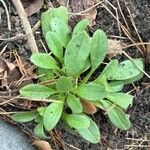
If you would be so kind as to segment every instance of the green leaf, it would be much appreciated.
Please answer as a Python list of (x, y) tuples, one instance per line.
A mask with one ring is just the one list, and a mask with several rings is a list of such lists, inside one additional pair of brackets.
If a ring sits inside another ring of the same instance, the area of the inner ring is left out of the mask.
[(52, 14), (53, 18), (57, 18), (61, 19), (66, 23), (68, 23), (69, 17), (68, 12), (66, 7), (62, 6), (61, 6), (57, 8), (52, 8)]
[(53, 18), (58, 18), (64, 20), (64, 22), (68, 23), (68, 17), (69, 19), (68, 14), (68, 12), (66, 7), (61, 6), (57, 8), (53, 8), (46, 11), (42, 13), (41, 18), (41, 24), (43, 33), (46, 38), (46, 36), (47, 32), (51, 30), (50, 23)]
[(141, 71), (138, 75), (132, 78), (125, 80), (123, 80), (121, 81), (125, 83), (123, 84), (129, 84), (139, 80), (144, 76), (144, 73), (142, 72)]
[(122, 130), (127, 130), (131, 127), (131, 123), (129, 119), (129, 116), (128, 115), (124, 113), (122, 109), (116, 106), (113, 108), (111, 108), (113, 104), (113, 103), (110, 102), (106, 100), (102, 100), (99, 102), (101, 102), (107, 111), (107, 114), (111, 122), (118, 128)]
[(39, 114), (37, 114), (36, 118), (34, 120), (35, 123), (39, 123), (41, 120), (42, 116)]
[(56, 57), (61, 61), (62, 61), (63, 57), (63, 47), (59, 40), (57, 36), (54, 32), (50, 31), (48, 33), (47, 31), (46, 37), (46, 41), (49, 48)]
[(90, 55), (92, 66), (92, 70), (95, 70), (101, 63), (104, 59), (107, 53), (108, 49), (108, 40), (106, 34), (101, 30), (96, 30), (96, 31), (93, 36), (91, 40)]
[(48, 54), (44, 53), (35, 53), (34, 55), (33, 53), (30, 59), (33, 64), (41, 68), (48, 69), (58, 69), (58, 67), (55, 60)]
[(107, 65), (102, 72), (97, 78), (94, 82), (98, 82), (98, 79), (99, 81), (104, 74), (107, 79), (111, 79), (111, 76), (117, 71), (118, 67), (118, 61), (116, 58), (115, 60), (111, 60)]
[(127, 60), (120, 63), (118, 68), (116, 72), (113, 72), (115, 73), (111, 76), (111, 80), (127, 80), (135, 77), (139, 75), (141, 72), (138, 68), (139, 67), (140, 69), (144, 69), (143, 59), (139, 58), (140, 59), (134, 59), (134, 64), (131, 60)]
[(68, 25), (61, 19), (56, 18), (52, 19), (50, 23), (51, 27), (51, 29), (54, 34), (62, 45), (64, 47), (66, 47), (70, 39), (69, 35), (70, 31)]
[(88, 58), (85, 63), (85, 65), (82, 71), (81, 72), (83, 73), (88, 70), (91, 66), (91, 63), (89, 58)]
[(85, 31), (82, 32), (72, 38), (69, 43), (66, 49), (65, 54), (64, 60), (66, 71), (68, 76), (75, 77), (76, 77), (82, 73), (85, 68), (85, 64), (86, 65), (90, 50), (89, 45), (90, 47), (90, 39), (88, 35)]
[(81, 128), (76, 129), (81, 136), (86, 140), (92, 143), (98, 143), (100, 140), (100, 132), (95, 122), (93, 121), (89, 118), (90, 120), (90, 126), (88, 128), (84, 128), (80, 129)]
[(13, 114), (11, 117), (14, 121), (19, 122), (26, 122), (31, 121), (35, 119), (37, 115), (37, 112), (33, 111), (28, 111), (30, 112), (24, 112)]
[(82, 72), (84, 72), (90, 68), (91, 67), (91, 63), (89, 58), (88, 58), (85, 63), (85, 64), (84, 68)]
[(108, 82), (105, 75), (104, 75), (100, 77), (96, 80), (93, 82), (95, 83), (105, 87), (105, 90), (108, 92), (112, 92), (112, 90), (109, 84), (108, 83)]
[(111, 60), (104, 69), (100, 75), (102, 75), (100, 76), (104, 75), (108, 78), (106, 79), (110, 79), (113, 74), (117, 71), (119, 64), (117, 59), (113, 59), (115, 60)]
[(46, 138), (46, 136), (44, 132), (43, 121), (42, 119), (34, 129), (34, 134), (40, 138)]
[(108, 94), (107, 99), (121, 107), (125, 109), (126, 109), (130, 106), (128, 105), (132, 105), (133, 100), (133, 96), (132, 96), (128, 94), (122, 93), (109, 93), (109, 96)]
[(72, 84), (71, 80), (64, 76), (63, 76), (59, 78), (56, 84), (56, 87), (57, 91), (62, 92), (69, 92), (72, 88)]
[(82, 105), (79, 99), (73, 95), (72, 94), (68, 94), (67, 101), (68, 106), (69, 106), (73, 113), (81, 113), (82, 111)]
[(96, 100), (102, 99), (107, 96), (107, 92), (106, 92), (104, 87), (103, 86), (90, 82), (92, 83), (84, 84), (82, 85), (77, 88), (75, 92), (76, 92), (76, 94), (82, 98), (86, 99), (87, 100), (94, 101), (98, 101)]
[(30, 84), (26, 86), (25, 86), (22, 88), (21, 88), (20, 92), (21, 96), (31, 98), (31, 100), (34, 99), (38, 99), (40, 100), (48, 98), (49, 96), (56, 93), (56, 92), (55, 90), (42, 85), (34, 84)]
[(110, 86), (112, 91), (115, 92), (121, 91), (122, 90), (124, 86), (124, 82), (122, 81), (112, 81), (114, 82), (110, 82), (109, 85)]
[(40, 76), (39, 79), (41, 81), (46, 81), (50, 80), (54, 78), (54, 74), (52, 70), (50, 69), (48, 69), (38, 68), (38, 76)]
[(63, 117), (68, 124), (72, 127), (77, 129), (78, 128), (88, 128), (90, 125), (90, 121), (88, 117), (84, 115), (80, 114), (64, 114)]
[(37, 110), (40, 115), (40, 116), (44, 116), (45, 111), (47, 107), (38, 107)]
[(47, 32), (51, 30), (50, 25), (50, 20), (52, 19), (51, 10), (50, 10), (43, 12), (41, 15), (41, 23), (42, 31), (45, 38), (47, 33)]
[(73, 36), (74, 36), (85, 30), (89, 24), (89, 20), (88, 19), (84, 19), (79, 22), (78, 23), (75, 27), (73, 31), (72, 37)]
[(61, 69), (62, 74), (66, 74), (66, 70), (64, 65)]
[(44, 114), (43, 119), (44, 126), (47, 131), (50, 131), (55, 127), (59, 120), (61, 116), (63, 108), (63, 103), (53, 103), (49, 105), (46, 109)]

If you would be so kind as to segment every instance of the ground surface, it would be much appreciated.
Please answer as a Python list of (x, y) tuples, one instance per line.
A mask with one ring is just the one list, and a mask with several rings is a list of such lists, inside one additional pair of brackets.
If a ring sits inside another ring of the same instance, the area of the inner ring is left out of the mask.
[[(147, 147), (140, 146), (140, 142), (142, 145), (146, 145), (150, 144), (145, 140), (150, 140), (150, 87), (143, 83), (148, 83), (150, 82), (148, 78), (144, 76), (142, 80), (136, 83), (135, 82), (136, 89), (132, 93), (135, 97), (133, 106), (128, 111), (131, 116), (131, 119), (133, 126), (128, 132), (117, 130), (109, 123), (107, 119), (100, 111), (95, 114), (93, 119), (98, 123), (101, 130), (102, 138), (101, 143), (95, 145), (87, 143), (80, 138), (74, 135), (68, 133), (62, 130), (59, 130), (60, 136), (65, 142), (78, 148), (82, 150), (102, 150), (109, 149), (113, 150), (120, 149), (118, 150), (124, 149), (137, 150), (135, 149), (147, 150)], [(127, 10), (127, 6), (129, 8), (133, 17), (136, 26), (139, 33), (141, 37), (144, 42), (148, 42), (150, 39), (150, 4), (149, 0), (125, 0), (127, 1), (120, 0), (121, 8), (126, 18), (131, 32), (136, 41), (138, 42), (137, 37), (130, 20), (129, 14)], [(125, 34), (119, 32), (116, 20), (102, 7), (97, 8), (98, 14), (97, 12), (96, 22), (95, 26), (91, 30), (91, 32), (99, 28), (103, 29), (107, 34), (109, 38), (115, 39), (114, 36), (119, 36), (126, 37)], [(11, 33), (7, 31), (6, 17), (2, 15), (3, 19), (0, 25), (0, 33), (4, 39), (18, 34), (23, 32), (22, 27), (19, 22), (17, 23), (15, 22), (13, 30)], [(28, 60), (30, 53), (27, 46), (23, 40), (19, 40), (21, 41), (16, 41), (12, 43), (7, 46), (7, 52), (13, 49), (17, 49), (19, 54)], [(140, 56), (140, 54), (135, 48), (131, 48), (127, 50), (131, 56), (136, 57)], [(32, 25), (39, 19), (39, 14), (36, 14), (29, 18)], [(40, 50), (42, 49), (39, 40), (41, 37), (41, 35), (37, 33), (36, 35), (37, 42)], [(126, 87), (125, 87), (124, 91), (127, 92), (135, 88), (131, 85)], [(116, 0), (109, 0), (109, 2), (113, 4), (116, 8), (118, 8)], [(150, 68), (147, 63), (145, 70), (150, 74)], [(121, 55), (117, 55), (117, 59), (121, 60), (125, 58)], [(122, 42), (131, 43), (128, 39), (121, 39)], [(1, 49), (6, 45), (1, 45)], [(74, 150), (74, 148), (69, 148), (69, 150)], [(121, 16), (119, 20), (123, 20)], [(133, 145), (139, 146), (135, 148)], [(130, 146), (124, 146), (126, 145), (132, 145)], [(14, 148), (13, 150), (18, 150)]]
[[(144, 77), (143, 80), (142, 80), (135, 84), (137, 86), (138, 90), (132, 93), (135, 94), (134, 103), (132, 107), (129, 111), (130, 116), (131, 114), (131, 119), (133, 126), (128, 132), (120, 131), (115, 132), (115, 130), (109, 123), (105, 117), (99, 112), (95, 115), (95, 119), (100, 125), (100, 126), (102, 133), (103, 138), (101, 142), (103, 142), (101, 144), (93, 145), (86, 143), (81, 139), (79, 140), (78, 138), (64, 133), (62, 137), (64, 138), (67, 143), (72, 143), (77, 147), (83, 150), (102, 150), (109, 149), (109, 148), (114, 150), (119, 149), (138, 149), (147, 150), (147, 148), (133, 147), (132, 146), (133, 144), (138, 146), (141, 141), (136, 142), (130, 139), (130, 140), (127, 138), (140, 139), (150, 139), (150, 88), (146, 88), (141, 84), (144, 82), (150, 83), (150, 79)], [(134, 16), (135, 23), (140, 34), (143, 40), (148, 42), (150, 39), (150, 2), (147, 0), (126, 0), (126, 2), (121, 1), (121, 7), (126, 17), (128, 15), (127, 11), (125, 6), (129, 6), (131, 12)], [(119, 37), (119, 31), (117, 25), (117, 23), (109, 13), (103, 8), (99, 8), (98, 10), (98, 14), (96, 20), (96, 25), (95, 29), (99, 28), (103, 29), (111, 38), (111, 35), (118, 35)], [(116, 0), (111, 0), (110, 2), (115, 6), (117, 7)], [(129, 91), (134, 87), (127, 87), (126, 86), (125, 91)], [(131, 29), (133, 28), (129, 20), (128, 22), (129, 24)], [(146, 69), (146, 70), (150, 69), (150, 65), (148, 65)], [(148, 143), (143, 141), (143, 144), (147, 145)], [(132, 49), (128, 49), (131, 53), (132, 56)], [(129, 147), (125, 147), (125, 145), (132, 145)], [(135, 34), (133, 30), (130, 31), (134, 34)], [(133, 54), (134, 56), (132, 57), (137, 57)], [(122, 57), (120, 58), (118, 59), (122, 59)]]
[(16, 127), (9, 124), (0, 120), (0, 149), (3, 150), (34, 150), (34, 149), (30, 143), (28, 138), (23, 135)]

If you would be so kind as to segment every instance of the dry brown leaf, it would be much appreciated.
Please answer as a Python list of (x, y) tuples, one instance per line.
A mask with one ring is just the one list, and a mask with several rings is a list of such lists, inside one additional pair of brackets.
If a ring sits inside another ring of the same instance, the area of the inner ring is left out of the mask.
[[(29, 62), (24, 59), (25, 58), (20, 57), (20, 63), (17, 63), (17, 60), (16, 63), (17, 68), (19, 71), (19, 73), (23, 72), (23, 70), (25, 71), (24, 74), (22, 74), (18, 80), (13, 80), (12, 86), (10, 87), (15, 87), (20, 88), (28, 84), (30, 84), (34, 82), (31, 80), (37, 78), (37, 76), (35, 72), (34, 74), (33, 67)], [(18, 66), (23, 66), (21, 67)]]
[[(96, 0), (70, 0), (69, 3), (69, 12), (72, 13), (78, 13), (86, 10), (90, 8), (94, 5), (96, 4)], [(74, 20), (79, 20), (87, 18), (88, 20), (89, 18), (90, 24), (89, 26), (92, 27), (94, 24), (95, 26), (95, 21), (94, 21), (96, 17), (97, 13), (97, 11), (95, 7), (91, 9), (90, 10), (85, 12), (86, 13), (80, 13), (82, 14), (75, 16), (77, 15), (73, 16), (75, 15), (72, 16), (76, 19)], [(65, 0), (58, 0), (58, 2), (62, 5), (66, 5), (67, 3), (67, 1)]]
[(119, 54), (122, 54), (122, 50), (123, 48), (126, 44), (120, 41), (116, 40), (108, 39), (108, 51), (109, 49), (108, 53), (108, 57), (110, 60), (113, 56), (114, 57)]
[(9, 84), (14, 81), (17, 81), (20, 77), (21, 79), (21, 75), (18, 68), (17, 67), (14, 63), (12, 63), (5, 59), (6, 60), (4, 60), (7, 65), (7, 66), (9, 70), (8, 72), (7, 70), (7, 84)]
[[(14, 82), (19, 80), (22, 76), (18, 68), (16, 66), (14, 69), (10, 71), (8, 75), (7, 80), (8, 85), (11, 84), (10, 88), (12, 88), (14, 86), (13, 83)], [(19, 87), (18, 86), (18, 88), (19, 88)]]
[[(90, 23), (89, 25), (91, 28), (94, 24), (95, 26), (95, 20), (97, 13), (97, 11), (95, 7), (91, 9), (92, 10), (87, 11), (80, 16), (82, 20), (83, 19), (87, 19), (85, 18), (89, 19)], [(76, 8), (76, 12), (79, 12), (84, 11), (89, 8), (93, 6), (96, 2), (96, 0), (83, 0), (81, 4), (80, 1), (81, 0), (77, 0), (79, 1), (79, 5), (77, 9)], [(76, 6), (76, 5), (75, 3), (72, 7), (72, 8)], [(88, 15), (83, 15), (86, 14)]]
[[(90, 22), (90, 26), (94, 26), (95, 24), (95, 20), (97, 13), (96, 7), (93, 8), (85, 13), (89, 14), (85, 16), (82, 16), (82, 19), (86, 18), (89, 19)], [(96, 4), (96, 0), (84, 0), (85, 7), (84, 5), (85, 10), (91, 7)]]
[(42, 0), (22, 0), (23, 5), (25, 8), (27, 15), (30, 16), (36, 13), (42, 8), (44, 1)]
[(26, 75), (31, 78), (37, 78), (37, 76), (33, 71), (33, 66), (28, 62), (30, 61), (27, 61), (23, 58), (21, 56), (21, 61), (22, 65), (26, 71), (27, 74)]
[(88, 114), (93, 114), (97, 112), (97, 108), (90, 102), (89, 101), (81, 100), (81, 101), (83, 108), (83, 112), (87, 113)]
[(14, 82), (18, 81), (22, 76), (17, 66), (13, 63), (12, 63), (5, 59), (0, 58), (0, 76), (1, 86), (2, 88), (7, 87), (9, 87), (12, 91), (13, 89), (18, 90), (16, 89), (20, 87), (16, 86), (15, 87), (14, 89)]
[[(18, 64), (14, 62), (13, 63), (6, 59), (2, 58), (0, 58), (0, 90), (2, 89), (4, 90), (0, 91), (0, 96), (5, 98), (3, 99), (6, 100), (11, 98), (9, 97), (12, 97), (17, 96), (18, 92), (21, 87), (26, 85), (29, 84), (33, 83), (32, 79), (36, 77), (36, 75), (33, 71), (32, 67), (29, 62), (24, 59), (20, 57), (22, 64), (27, 73), (25, 76), (23, 76), (20, 69), (19, 68)], [(20, 107), (24, 109), (28, 108), (28, 109), (35, 106), (36, 104), (37, 103), (32, 103), (29, 101), (22, 99), (12, 99), (14, 100), (10, 103), (16, 105), (14, 106), (20, 108)], [(4, 100), (0, 101), (3, 102), (3, 101)]]
[[(35, 78), (37, 78), (37, 75), (34, 73), (32, 65), (27, 61), (24, 59), (20, 57), (21, 62), (23, 67), (25, 68), (23, 69), (27, 71), (26, 72), (25, 76), (23, 76), (20, 69), (19, 68), (18, 64), (14, 62), (13, 63), (8, 61), (8, 60), (1, 58), (0, 59), (0, 77), (1, 85), (2, 87), (9, 86), (10, 89), (16, 89), (16, 90), (28, 84), (32, 83), (32, 79)], [(22, 80), (19, 79), (24, 79)], [(22, 78), (23, 77), (25, 78)]]
[(16, 67), (16, 65), (15, 64), (10, 62), (6, 60), (5, 61), (10, 71), (14, 70)]
[(38, 150), (52, 150), (51, 146), (50, 145), (47, 141), (39, 140), (36, 141), (35, 140), (32, 144), (38, 148)]

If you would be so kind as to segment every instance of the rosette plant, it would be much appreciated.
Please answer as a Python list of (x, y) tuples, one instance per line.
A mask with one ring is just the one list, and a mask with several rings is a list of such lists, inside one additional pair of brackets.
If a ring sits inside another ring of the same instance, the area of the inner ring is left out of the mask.
[(140, 70), (144, 68), (143, 60), (140, 58), (132, 60), (127, 60), (120, 62), (116, 59), (110, 61), (102, 70), (95, 80), (89, 80), (92, 75), (105, 58), (108, 51), (108, 40), (106, 35), (103, 31), (99, 29), (95, 31), (92, 37), (86, 32), (89, 22), (87, 19), (81, 20), (72, 30), (68, 24), (68, 10), (64, 7), (60, 6), (60, 7), (52, 9), (42, 13), (41, 18), (41, 25), (44, 37), (51, 53), (36, 53), (31, 56), (30, 60), (37, 68), (39, 79), (37, 83), (24, 86), (20, 91), (20, 95), (32, 101), (37, 101), (44, 102), (45, 105), (42, 105), (36, 109), (29, 111), (12, 115), (12, 117), (15, 121), (22, 122), (26, 122), (34, 120), (37, 124), (33, 132), (38, 136), (42, 138), (46, 138), (46, 131), (51, 131), (55, 126), (59, 124), (63, 127), (67, 128), (80, 135), (86, 140), (92, 143), (98, 143), (101, 137), (99, 127), (92, 119), (89, 115), (95, 113), (98, 109), (102, 109), (112, 124), (122, 130), (128, 130), (131, 126), (129, 116), (126, 112), (127, 108), (133, 104), (133, 96), (129, 94), (120, 92), (126, 84), (132, 83), (142, 78), (143, 74)]

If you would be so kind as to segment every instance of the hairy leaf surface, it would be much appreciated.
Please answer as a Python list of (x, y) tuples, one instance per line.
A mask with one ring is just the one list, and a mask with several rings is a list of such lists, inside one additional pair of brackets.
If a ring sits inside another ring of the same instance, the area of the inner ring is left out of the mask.
[(85, 65), (86, 65), (90, 50), (89, 45), (90, 47), (89, 43), (90, 45), (90, 40), (88, 34), (84, 31), (80, 33), (72, 38), (67, 47), (65, 53), (64, 61), (66, 70), (68, 76), (74, 77), (78, 76), (84, 71), (85, 67)]

